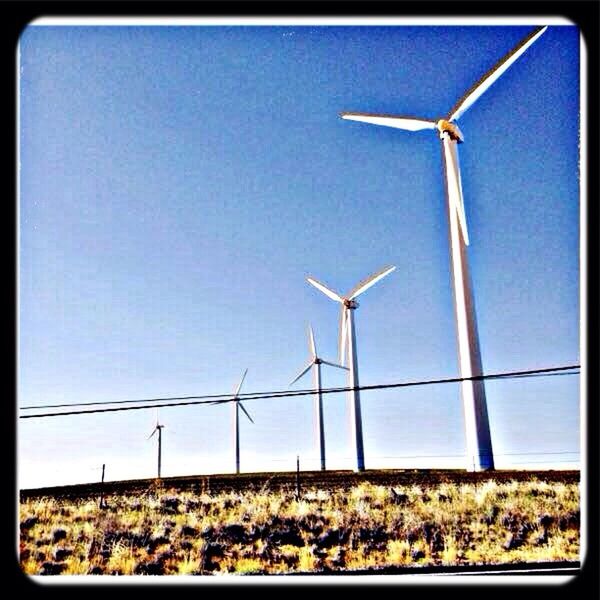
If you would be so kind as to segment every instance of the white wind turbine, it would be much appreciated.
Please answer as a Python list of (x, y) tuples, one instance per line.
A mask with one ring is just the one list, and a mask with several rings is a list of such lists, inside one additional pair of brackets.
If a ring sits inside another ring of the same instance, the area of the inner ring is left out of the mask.
[(160, 478), (161, 476), (161, 463), (162, 441), (162, 429), (166, 426), (159, 424), (158, 413), (158, 409), (156, 412), (156, 424), (154, 429), (150, 435), (147, 439), (149, 439), (154, 436), (158, 430), (158, 473), (157, 477)]
[(308, 372), (312, 367), (314, 376), (314, 383), (316, 391), (314, 406), (314, 410), (317, 427), (317, 433), (319, 441), (320, 453), (321, 470), (326, 470), (325, 451), (325, 444), (321, 380), (321, 363), (342, 369), (348, 370), (348, 368), (338, 364), (330, 362), (318, 357), (312, 328), (309, 324), (309, 349), (311, 358), (309, 363), (289, 385), (291, 386)]
[[(497, 63), (461, 97), (445, 117), (438, 119), (419, 118), (379, 114), (344, 112), (340, 113), (341, 118), (413, 131), (428, 129), (438, 130), (441, 142), (446, 184), (449, 224), (449, 231), (455, 312), (457, 328), (459, 364), (461, 378), (477, 377), (483, 375), (474, 302), (466, 248), (469, 244), (464, 207), (457, 148), (457, 144), (463, 142), (463, 136), (455, 122), (546, 30), (545, 26), (537, 28)], [(468, 464), (466, 469), (476, 471), (494, 468), (494, 462), (484, 384), (482, 379), (461, 381), (462, 398), (464, 410)]]
[(251, 422), (255, 423), (239, 399), (239, 394), (248, 369), (246, 369), (234, 393), (234, 440), (235, 450), (236, 474), (240, 474), (240, 454), (239, 431), (239, 409), (241, 408)]
[(349, 396), (351, 415), (351, 425), (356, 448), (357, 463), (356, 471), (365, 471), (360, 399), (356, 339), (353, 312), (360, 305), (355, 300), (358, 296), (395, 269), (395, 266), (390, 266), (374, 274), (361, 282), (345, 296), (341, 296), (313, 278), (308, 276), (307, 281), (330, 298), (341, 304), (340, 325), (340, 361), (344, 366), (347, 353), (349, 368), (349, 385), (350, 389)]

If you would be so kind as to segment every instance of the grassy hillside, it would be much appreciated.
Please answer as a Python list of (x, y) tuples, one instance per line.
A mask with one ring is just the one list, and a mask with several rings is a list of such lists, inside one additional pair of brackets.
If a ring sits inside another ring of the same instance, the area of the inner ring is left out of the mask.
[(188, 575), (314, 572), (340, 572), (370, 568), (427, 565), (457, 565), (579, 560), (579, 487), (577, 483), (534, 481), (447, 483), (391, 486), (357, 483), (345, 490), (304, 489), (300, 500), (290, 491), (228, 491), (202, 493), (151, 486), (145, 493), (123, 494), (107, 497), (107, 506), (100, 508), (98, 500), (39, 497), (20, 502), (20, 563), (26, 574), (157, 575)]

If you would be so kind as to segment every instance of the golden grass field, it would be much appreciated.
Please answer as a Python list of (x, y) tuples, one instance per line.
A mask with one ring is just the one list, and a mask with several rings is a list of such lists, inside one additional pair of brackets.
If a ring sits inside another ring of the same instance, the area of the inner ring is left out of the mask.
[(226, 491), (211, 493), (180, 491), (159, 485), (149, 487), (145, 492), (108, 496), (106, 507), (100, 508), (98, 499), (74, 499), (43, 497), (26, 499), (20, 503), (20, 565), (26, 575), (184, 575), (322, 573), (407, 566), (495, 564), (579, 560), (580, 536), (579, 484), (566, 482), (488, 480), (483, 482), (385, 486), (364, 482), (339, 490), (306, 488), (298, 500), (293, 490)]

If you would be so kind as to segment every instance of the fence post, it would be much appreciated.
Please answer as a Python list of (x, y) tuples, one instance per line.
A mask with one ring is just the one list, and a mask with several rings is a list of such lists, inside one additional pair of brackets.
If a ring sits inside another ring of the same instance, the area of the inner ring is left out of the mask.
[(101, 487), (101, 493), (100, 497), (99, 506), (100, 508), (104, 508), (105, 504), (104, 499), (104, 489), (105, 469), (105, 464), (102, 465)]

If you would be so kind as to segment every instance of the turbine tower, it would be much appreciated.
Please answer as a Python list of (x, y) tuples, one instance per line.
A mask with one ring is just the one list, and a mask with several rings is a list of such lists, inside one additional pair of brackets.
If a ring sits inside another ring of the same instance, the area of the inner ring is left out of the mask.
[(356, 449), (357, 464), (355, 471), (365, 471), (361, 409), (360, 400), (356, 338), (354, 322), (354, 310), (360, 305), (355, 300), (358, 296), (395, 269), (395, 266), (390, 266), (374, 274), (361, 282), (345, 296), (341, 296), (313, 278), (308, 276), (307, 281), (330, 298), (341, 304), (339, 341), (340, 361), (345, 366), (345, 359), (347, 354), (349, 367), (349, 400), (352, 431)]
[[(461, 378), (480, 377), (483, 373), (481, 360), (475, 309), (467, 252), (469, 241), (466, 222), (458, 157), (457, 144), (463, 142), (463, 136), (455, 121), (465, 113), (479, 98), (546, 30), (547, 26), (537, 28), (497, 63), (459, 99), (446, 116), (439, 119), (420, 118), (379, 114), (344, 112), (340, 113), (341, 118), (413, 131), (429, 129), (438, 131), (442, 147), (442, 155), (445, 174), (449, 235), (460, 374)], [(480, 471), (494, 468), (494, 462), (484, 384), (482, 379), (469, 379), (461, 381), (461, 386), (465, 423), (467, 455), (467, 470)]]
[(166, 426), (159, 424), (158, 416), (158, 412), (157, 410), (156, 424), (154, 429), (150, 435), (147, 439), (149, 439), (154, 436), (154, 435), (158, 430), (158, 473), (157, 477), (160, 478), (161, 476), (161, 462), (162, 440), (162, 429)]
[(240, 454), (239, 431), (239, 409), (241, 408), (246, 415), (250, 422), (255, 423), (239, 399), (239, 394), (248, 369), (246, 369), (234, 393), (234, 438), (235, 452), (236, 474), (240, 474)]
[(315, 420), (317, 425), (317, 434), (319, 441), (321, 470), (326, 470), (325, 451), (325, 445), (321, 380), (321, 364), (324, 364), (342, 369), (348, 370), (348, 368), (325, 360), (318, 357), (312, 328), (309, 324), (309, 349), (311, 358), (308, 364), (300, 373), (289, 385), (291, 386), (308, 372), (312, 367), (314, 376), (314, 383), (316, 391), (314, 405)]

